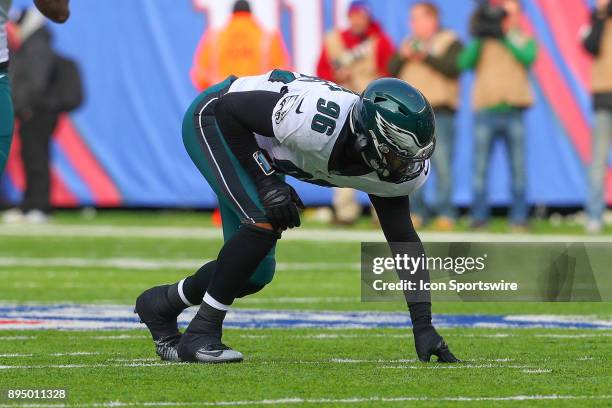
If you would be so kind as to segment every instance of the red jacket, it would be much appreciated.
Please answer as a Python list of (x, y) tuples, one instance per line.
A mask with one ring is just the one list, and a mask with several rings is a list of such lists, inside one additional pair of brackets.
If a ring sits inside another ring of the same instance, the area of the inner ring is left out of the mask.
[[(387, 68), (388, 63), (394, 52), (394, 47), (390, 39), (384, 32), (378, 23), (372, 22), (365, 36), (356, 36), (348, 29), (341, 32), (341, 37), (346, 48), (352, 48), (364, 41), (371, 36), (376, 35), (378, 39), (376, 53), (377, 65), (380, 77), (389, 76)], [(334, 81), (334, 69), (328, 57), (326, 47), (324, 46), (317, 65), (317, 76), (323, 79)]]

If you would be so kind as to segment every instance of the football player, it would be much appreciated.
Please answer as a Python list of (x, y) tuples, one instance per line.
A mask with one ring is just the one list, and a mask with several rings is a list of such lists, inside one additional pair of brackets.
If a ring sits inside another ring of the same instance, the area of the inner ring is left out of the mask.
[[(401, 80), (388, 78), (374, 80), (360, 96), (333, 83), (314, 77), (286, 71), (275, 70), (263, 75), (238, 78), (231, 77), (201, 93), (190, 106), (184, 117), (182, 133), (185, 146), (192, 160), (218, 196), (223, 222), (224, 244), (215, 260), (204, 265), (193, 275), (171, 285), (156, 286), (143, 292), (136, 301), (135, 311), (151, 332), (158, 353), (163, 360), (211, 363), (241, 361), (244, 355), (222, 344), (222, 326), (226, 313), (236, 298), (256, 293), (272, 280), (275, 265), (274, 250), (283, 230), (300, 226), (299, 209), (304, 206), (294, 189), (284, 181), (282, 175), (290, 175), (304, 181), (325, 186), (348, 187), (367, 192), (379, 216), (382, 229), (389, 243), (415, 243), (422, 255), (423, 250), (410, 218), (409, 194), (424, 183), (429, 173), (429, 159), (435, 147), (433, 110), (421, 92)], [(407, 298), (417, 354), (420, 360), (428, 362), (433, 354), (440, 362), (458, 362), (432, 324), (429, 292), (419, 299)], [(178, 330), (177, 317), (186, 307), (200, 304), (199, 309), (183, 335)], [(429, 279), (426, 268), (416, 275)]]

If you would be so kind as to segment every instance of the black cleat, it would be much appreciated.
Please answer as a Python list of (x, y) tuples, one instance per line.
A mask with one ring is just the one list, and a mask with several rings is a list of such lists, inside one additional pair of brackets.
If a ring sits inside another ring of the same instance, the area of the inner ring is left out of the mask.
[(164, 337), (154, 341), (156, 348), (156, 352), (162, 361), (170, 361), (179, 362), (181, 361), (178, 355), (178, 351), (177, 349), (182, 335), (179, 333), (174, 336)]
[(178, 358), (182, 361), (205, 363), (220, 363), (239, 362), (243, 360), (243, 354), (232, 349), (221, 342), (222, 332), (222, 318), (216, 322), (204, 315), (207, 309), (209, 313), (225, 316), (225, 312), (217, 311), (204, 303), (182, 336), (177, 348), (178, 354)]
[(231, 348), (222, 343), (216, 344), (205, 344), (194, 350), (194, 349), (179, 345), (177, 357), (183, 361), (188, 361), (196, 363), (214, 364), (223, 363), (238, 363), (244, 359), (242, 353)]
[(241, 362), (243, 359), (243, 354), (221, 343), (213, 344), (200, 344), (201, 342), (197, 337), (187, 334), (182, 337), (177, 349), (178, 351), (178, 358), (183, 361), (213, 364), (216, 363), (220, 363)]
[(167, 293), (169, 285), (164, 285), (151, 288), (145, 291), (137, 298), (134, 312), (140, 317), (140, 321), (146, 325), (151, 334), (156, 346), (156, 351), (163, 361), (180, 361), (178, 358), (177, 347), (180, 340), (181, 334), (178, 329), (177, 318), (180, 312), (177, 313), (171, 306), (168, 300)]
[(415, 334), (415, 344), (417, 355), (420, 361), (425, 362), (429, 362), (433, 354), (438, 357), (437, 362), (444, 363), (455, 363), (462, 362), (454, 356), (441, 336), (436, 331), (432, 326), (431, 330), (419, 334)]

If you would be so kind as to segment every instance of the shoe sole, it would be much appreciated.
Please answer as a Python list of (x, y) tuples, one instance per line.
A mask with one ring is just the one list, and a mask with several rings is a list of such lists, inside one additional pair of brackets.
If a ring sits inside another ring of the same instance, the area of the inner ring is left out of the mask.
[(232, 363), (236, 363), (243, 362), (244, 358), (241, 353), (236, 352), (232, 350), (232, 357), (222, 357), (223, 353), (218, 357), (211, 356), (206, 354), (202, 355), (201, 353), (196, 353), (196, 363), (205, 364), (215, 364)]

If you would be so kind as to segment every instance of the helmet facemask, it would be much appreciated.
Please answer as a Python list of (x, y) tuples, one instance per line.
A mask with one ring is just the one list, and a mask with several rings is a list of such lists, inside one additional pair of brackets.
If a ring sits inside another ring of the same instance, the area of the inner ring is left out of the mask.
[[(366, 110), (364, 103), (360, 100), (353, 107), (350, 112), (350, 119), (351, 129), (357, 138), (357, 145), (366, 164), (374, 170), (382, 181), (400, 184), (417, 178), (424, 170), (426, 161), (432, 156), (435, 146), (435, 137), (426, 146), (419, 146), (415, 138), (411, 137), (412, 143), (401, 143), (401, 137), (410, 137), (409, 133), (392, 125), (377, 112), (375, 112), (376, 126), (369, 127), (360, 119), (368, 116), (362, 111), (360, 115), (359, 110)], [(388, 137), (390, 132), (403, 132), (399, 139)]]

